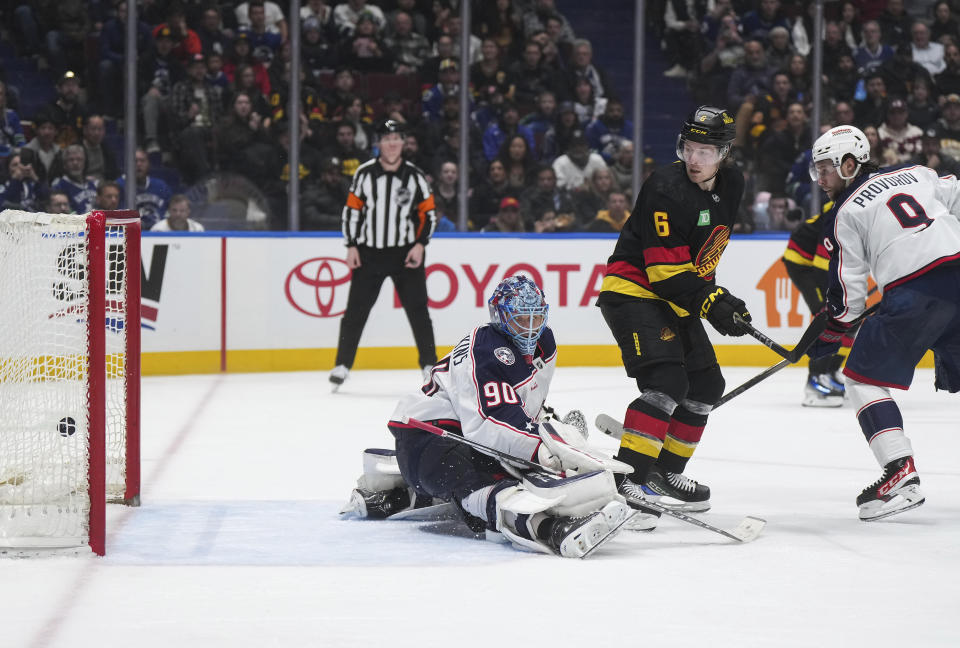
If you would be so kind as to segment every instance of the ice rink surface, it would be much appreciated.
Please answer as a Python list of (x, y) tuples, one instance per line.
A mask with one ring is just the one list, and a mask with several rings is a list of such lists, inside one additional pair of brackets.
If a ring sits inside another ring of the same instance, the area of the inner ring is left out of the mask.
[[(1, 646), (240, 646), (399, 647), (584, 646), (960, 646), (960, 396), (933, 392), (931, 370), (919, 371), (912, 391), (898, 394), (928, 502), (919, 509), (872, 524), (858, 521), (854, 498), (880, 474), (850, 409), (812, 410), (799, 407), (805, 369), (787, 369), (715, 411), (687, 474), (712, 486), (714, 508), (704, 518), (718, 526), (733, 526), (746, 514), (769, 521), (760, 539), (744, 546), (669, 518), (652, 533), (624, 532), (585, 562), (525, 553), (463, 535), (455, 524), (342, 520), (337, 513), (360, 473), (364, 447), (393, 447), (385, 424), (399, 396), (419, 386), (418, 371), (355, 372), (337, 395), (330, 395), (325, 373), (189, 376), (143, 379), (143, 507), (108, 507), (107, 557), (0, 559)], [(620, 416), (636, 390), (620, 369), (558, 368), (548, 402), (560, 411), (581, 408), (591, 423), (598, 412)], [(729, 389), (758, 372), (757, 368), (725, 369)], [(597, 444), (614, 451), (615, 443), (594, 433)]]

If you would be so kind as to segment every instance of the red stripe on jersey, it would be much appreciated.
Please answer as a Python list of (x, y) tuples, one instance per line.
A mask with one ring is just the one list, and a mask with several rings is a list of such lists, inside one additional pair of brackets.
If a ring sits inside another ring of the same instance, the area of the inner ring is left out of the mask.
[(911, 274), (896, 280), (886, 285), (884, 289), (885, 292), (890, 289), (909, 281), (930, 271), (942, 264), (948, 262), (960, 260), (960, 252), (958, 254), (942, 257), (919, 269)]
[(638, 284), (646, 288), (650, 288), (650, 283), (644, 271), (624, 261), (617, 261), (607, 265), (605, 274), (618, 276)]
[(788, 244), (788, 249), (792, 250), (802, 257), (812, 262), (814, 255), (808, 252), (801, 247), (792, 240), (790, 240)]
[(681, 265), (692, 261), (690, 251), (688, 246), (681, 246), (679, 247), (670, 248), (662, 247), (648, 248), (643, 251), (644, 260), (646, 265), (663, 264), (670, 264)]
[(669, 425), (668, 434), (677, 439), (689, 443), (698, 443), (702, 436), (704, 430), (704, 426), (692, 426), (681, 422), (673, 418)]
[(639, 411), (632, 409), (627, 409), (623, 427), (627, 430), (634, 430), (655, 437), (661, 441), (665, 440), (669, 425), (669, 421), (661, 420)]
[(875, 380), (861, 375), (852, 371), (849, 367), (844, 367), (843, 374), (861, 383), (883, 387), (905, 390), (909, 389), (909, 386)]

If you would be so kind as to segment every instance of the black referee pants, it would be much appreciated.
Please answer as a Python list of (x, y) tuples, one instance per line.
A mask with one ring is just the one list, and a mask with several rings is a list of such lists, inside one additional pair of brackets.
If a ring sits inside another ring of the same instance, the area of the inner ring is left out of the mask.
[(340, 325), (340, 331), (335, 364), (352, 368), (361, 336), (371, 310), (379, 295), (384, 280), (388, 277), (392, 280), (413, 332), (421, 367), (436, 364), (437, 360), (432, 322), (428, 313), (425, 270), (425, 259), (418, 268), (406, 268), (403, 262), (412, 246), (379, 249), (362, 246), (358, 247), (361, 262), (361, 266), (353, 271), (346, 309)]

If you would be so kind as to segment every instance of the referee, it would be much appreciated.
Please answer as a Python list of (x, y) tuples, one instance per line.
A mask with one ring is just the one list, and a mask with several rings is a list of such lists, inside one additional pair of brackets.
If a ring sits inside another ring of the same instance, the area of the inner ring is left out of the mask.
[(436, 224), (434, 199), (423, 171), (402, 158), (405, 124), (388, 119), (378, 127), (380, 156), (357, 167), (342, 214), (342, 228), (347, 248), (346, 262), (353, 272), (346, 309), (341, 322), (335, 366), (329, 377), (335, 392), (346, 379), (354, 361), (362, 332), (385, 279), (391, 277), (412, 329), (419, 354), (419, 365), (426, 373), (437, 361), (432, 323), (428, 312), (424, 258), (425, 250)]

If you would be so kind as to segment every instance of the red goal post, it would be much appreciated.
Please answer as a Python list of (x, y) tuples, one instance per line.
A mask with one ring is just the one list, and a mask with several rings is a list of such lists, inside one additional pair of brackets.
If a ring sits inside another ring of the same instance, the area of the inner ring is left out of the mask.
[(137, 211), (96, 211), (86, 215), (34, 214), (9, 210), (0, 213), (0, 402), (0, 551), (28, 552), (46, 548), (73, 547), (88, 544), (98, 556), (105, 552), (105, 502), (140, 503), (140, 221)]

